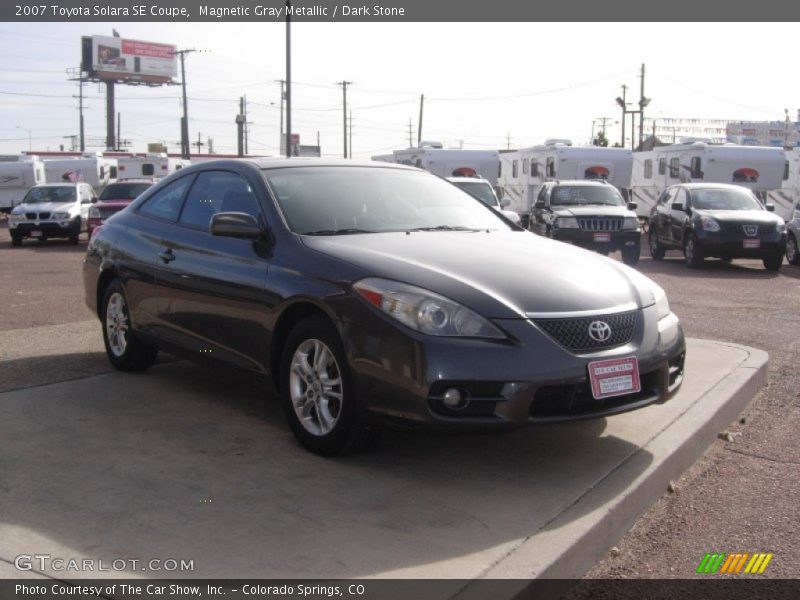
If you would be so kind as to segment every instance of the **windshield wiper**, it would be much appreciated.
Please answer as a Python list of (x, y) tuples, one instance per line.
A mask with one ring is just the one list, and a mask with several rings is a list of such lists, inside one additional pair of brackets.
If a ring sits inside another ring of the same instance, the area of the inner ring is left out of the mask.
[(325, 229), (303, 232), (303, 235), (325, 236), (328, 235), (342, 235), (366, 233), (376, 233), (375, 231), (357, 228), (340, 228), (338, 229)]
[(482, 231), (482, 229), (471, 228), (462, 226), (438, 225), (440, 226), (422, 227), (412, 228), (407, 231), (462, 231), (475, 232)]

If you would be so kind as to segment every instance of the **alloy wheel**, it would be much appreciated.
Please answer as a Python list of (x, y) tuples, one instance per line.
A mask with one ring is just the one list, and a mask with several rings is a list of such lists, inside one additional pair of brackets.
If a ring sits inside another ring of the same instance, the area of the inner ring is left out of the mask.
[(109, 299), (106, 310), (106, 334), (110, 351), (117, 357), (122, 357), (128, 345), (128, 321), (127, 310), (124, 297), (118, 292), (114, 292)]
[(343, 395), (341, 371), (333, 353), (327, 345), (318, 339), (307, 339), (298, 346), (292, 358), (289, 379), (289, 389), (292, 405), (299, 421), (306, 431), (315, 436), (323, 436), (329, 433), (336, 425), (341, 414)]

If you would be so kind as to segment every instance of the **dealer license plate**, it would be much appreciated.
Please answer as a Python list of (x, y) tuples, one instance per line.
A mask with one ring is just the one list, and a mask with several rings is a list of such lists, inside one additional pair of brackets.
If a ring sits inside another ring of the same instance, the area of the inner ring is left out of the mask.
[(33, 230), (28, 234), (32, 237), (36, 238), (41, 237), (42, 233), (41, 231), (37, 230)]
[(594, 234), (593, 238), (594, 242), (610, 242), (611, 238), (611, 237), (610, 233), (604, 232), (600, 232), (602, 233), (594, 233)]
[(639, 392), (641, 387), (637, 357), (624, 358), (590, 362), (588, 365), (592, 394), (595, 399), (599, 399)]
[(760, 248), (760, 239), (743, 239), (743, 248), (748, 249), (756, 249)]

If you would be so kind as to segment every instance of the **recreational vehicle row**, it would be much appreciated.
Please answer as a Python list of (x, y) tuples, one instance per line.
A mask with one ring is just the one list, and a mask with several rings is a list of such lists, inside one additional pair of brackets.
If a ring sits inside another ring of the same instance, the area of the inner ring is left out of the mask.
[(498, 150), (479, 150), (445, 149), (439, 144), (427, 144), (422, 147), (395, 151), (391, 154), (377, 155), (373, 156), (371, 160), (409, 165), (421, 168), (441, 177), (451, 177), (478, 176), (488, 181), (493, 186), (497, 185), (499, 172), (500, 159)]

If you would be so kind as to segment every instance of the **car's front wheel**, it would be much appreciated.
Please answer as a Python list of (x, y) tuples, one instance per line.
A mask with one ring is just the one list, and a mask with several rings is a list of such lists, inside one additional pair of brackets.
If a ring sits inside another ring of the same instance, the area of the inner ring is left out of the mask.
[(688, 233), (684, 242), (684, 256), (687, 266), (691, 268), (697, 268), (702, 266), (704, 258), (696, 236), (692, 233)]
[(651, 257), (655, 260), (662, 260), (664, 257), (667, 249), (662, 245), (658, 239), (658, 232), (656, 228), (651, 227), (648, 233), (649, 249)]
[(776, 254), (769, 256), (764, 257), (762, 260), (764, 266), (766, 270), (775, 272), (780, 270), (783, 262), (783, 253), (776, 253)]
[(131, 328), (130, 315), (125, 294), (121, 283), (117, 279), (108, 286), (105, 292), (101, 312), (103, 337), (107, 355), (111, 363), (116, 369), (124, 371), (138, 371), (146, 369), (154, 363), (157, 355), (157, 349), (137, 338)]
[(300, 443), (311, 452), (325, 456), (355, 451), (365, 447), (374, 439), (375, 427), (370, 424), (358, 405), (344, 350), (338, 332), (328, 319), (321, 316), (314, 316), (299, 322), (290, 333), (283, 352), (281, 364), (281, 393), (289, 426)]
[(627, 265), (632, 266), (636, 265), (639, 261), (641, 252), (641, 247), (637, 242), (636, 246), (630, 247), (624, 247), (621, 251), (622, 258), (623, 262)]
[(17, 235), (12, 233), (11, 236), (11, 241), (12, 247), (20, 247), (22, 244), (22, 237), (21, 235)]
[(798, 249), (798, 244), (797, 240), (794, 235), (790, 233), (787, 239), (786, 246), (786, 257), (788, 262), (793, 265), (800, 265), (800, 252)]

